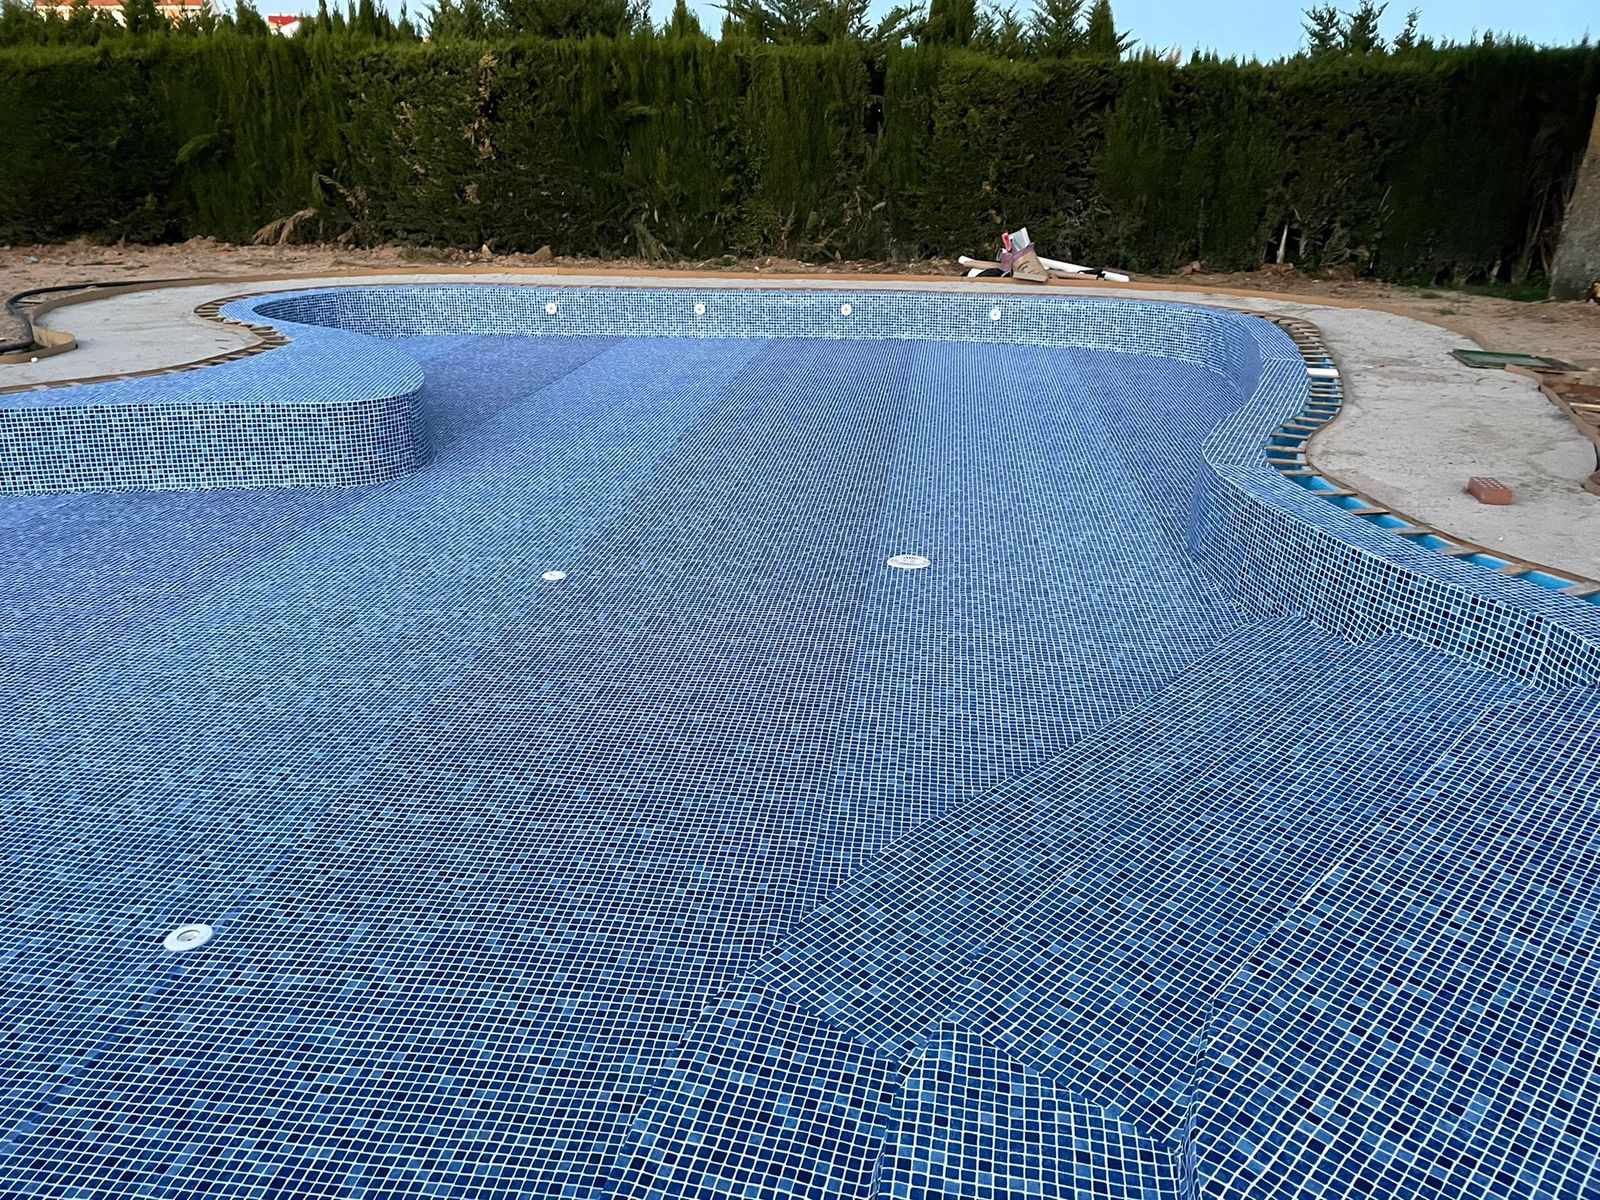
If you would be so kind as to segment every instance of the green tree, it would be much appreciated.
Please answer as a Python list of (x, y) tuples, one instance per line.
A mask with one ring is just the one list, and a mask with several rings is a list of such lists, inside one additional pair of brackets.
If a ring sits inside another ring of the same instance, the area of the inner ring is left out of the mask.
[(973, 42), (978, 26), (978, 11), (977, 0), (931, 0), (927, 22), (920, 41), (932, 44), (947, 44), (967, 46)]
[(1132, 38), (1116, 29), (1110, 0), (1095, 0), (1088, 17), (1085, 36), (1085, 49), (1092, 55), (1119, 59), (1132, 46)]
[(1379, 22), (1387, 7), (1387, 3), (1376, 3), (1372, 0), (1363, 0), (1345, 21), (1343, 33), (1344, 52), (1348, 54), (1364, 55), (1387, 52), (1387, 46), (1379, 30)]
[(702, 38), (706, 36), (698, 18), (689, 8), (686, 0), (676, 0), (672, 13), (663, 31), (665, 36), (684, 38)]
[(868, 19), (869, 0), (728, 0), (724, 9), (746, 36), (774, 44), (824, 45), (845, 42), (860, 43), (871, 53), (878, 54), (908, 38), (919, 24), (920, 10), (910, 5), (895, 6), (875, 25)]
[[(1377, 0), (1361, 0), (1357, 7), (1346, 16), (1330, 2), (1304, 11), (1307, 54), (1311, 56), (1386, 54), (1389, 48), (1378, 27), (1388, 4)], [(1403, 48), (1398, 40), (1395, 47), (1409, 49), (1416, 45), (1417, 12), (1413, 9), (1401, 38), (1410, 39)]]
[(497, 32), (496, 25), (483, 0), (461, 0), (459, 5), (449, 0), (437, 0), (435, 7), (428, 13), (428, 37), (430, 41), (470, 40), (481, 41)]
[(1333, 4), (1329, 3), (1307, 9), (1304, 14), (1304, 30), (1306, 38), (1307, 53), (1313, 57), (1320, 57), (1341, 52), (1344, 44), (1344, 28), (1342, 15)]
[(249, 4), (247, 0), (237, 0), (235, 11), (231, 23), (233, 30), (241, 35), (249, 37), (265, 37), (271, 34), (270, 28), (254, 7)]
[(386, 9), (379, 9), (372, 0), (358, 0), (352, 19), (352, 31), (358, 36), (374, 40), (393, 40), (395, 33), (395, 24)]
[(104, 33), (109, 32), (106, 28), (107, 22), (97, 14), (88, 0), (73, 0), (63, 31), (69, 43), (79, 45), (93, 44), (101, 39)]
[(500, 16), (512, 32), (553, 39), (576, 38), (595, 36), (620, 37), (648, 27), (647, 0), (499, 0)]
[(1420, 10), (1413, 8), (1408, 13), (1404, 27), (1394, 40), (1392, 49), (1397, 53), (1404, 53), (1418, 48), (1422, 45), (1419, 32)]
[(331, 32), (330, 27), (331, 19), (326, 0), (318, 0), (318, 10), (315, 15), (305, 14), (297, 28), (295, 37), (307, 38)]
[(1018, 13), (1014, 5), (996, 2), (992, 2), (980, 10), (972, 43), (974, 49), (1000, 58), (1015, 59), (1026, 57), (1030, 50), (1027, 24)]
[(33, 11), (18, 0), (0, 0), (0, 46), (11, 46), (32, 44), (41, 38), (42, 31), (36, 28), (39, 23)]
[(1086, 32), (1081, 22), (1083, 0), (1038, 0), (1029, 28), (1030, 46), (1036, 54), (1048, 57), (1065, 57), (1083, 50), (1086, 42)]
[(154, 0), (125, 0), (123, 7), (123, 16), (126, 29), (130, 34), (140, 35), (165, 31), (165, 20), (158, 11)]

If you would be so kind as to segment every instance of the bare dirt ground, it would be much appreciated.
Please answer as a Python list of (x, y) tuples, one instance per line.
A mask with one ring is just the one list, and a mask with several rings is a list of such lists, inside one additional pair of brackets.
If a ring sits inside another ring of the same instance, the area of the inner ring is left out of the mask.
[[(479, 266), (592, 268), (816, 274), (852, 273), (960, 276), (964, 271), (952, 260), (811, 263), (774, 258), (674, 263), (471, 253), (388, 246), (366, 249), (327, 245), (243, 246), (198, 239), (176, 245), (110, 246), (79, 242), (57, 245), (0, 247), (0, 297), (33, 288), (91, 281), (122, 281), (274, 273), (306, 273)], [(1369, 305), (1444, 326), (1490, 349), (1551, 355), (1591, 371), (1600, 371), (1600, 304), (1527, 302), (1437, 288), (1408, 288), (1338, 275), (1314, 277), (1289, 267), (1270, 267), (1247, 273), (1213, 274), (1201, 271), (1169, 276), (1135, 276), (1138, 282), (1179, 284), (1278, 293)]]

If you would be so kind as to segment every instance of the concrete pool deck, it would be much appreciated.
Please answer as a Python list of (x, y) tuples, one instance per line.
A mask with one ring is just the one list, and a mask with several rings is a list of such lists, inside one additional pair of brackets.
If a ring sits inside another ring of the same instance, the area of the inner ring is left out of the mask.
[[(1596, 468), (1593, 448), (1526, 378), (1464, 367), (1448, 352), (1474, 343), (1448, 329), (1361, 303), (1308, 302), (1301, 298), (1215, 290), (1068, 284), (1062, 295), (1090, 294), (1218, 306), (1302, 318), (1319, 326), (1345, 377), (1345, 413), (1312, 442), (1310, 458), (1319, 468), (1395, 511), (1505, 555), (1579, 575), (1600, 578), (1600, 498), (1583, 491), (1582, 480)], [(63, 306), (41, 317), (39, 325), (76, 334), (79, 349), (32, 363), (0, 365), (0, 388), (156, 371), (239, 350), (255, 341), (249, 333), (195, 316), (200, 304), (235, 295), (331, 286), (446, 283), (838, 289), (1039, 294), (1032, 285), (919, 277), (818, 275), (786, 276), (659, 274), (484, 269), (218, 279), (189, 285), (116, 293)], [(1482, 506), (1463, 491), (1473, 475), (1493, 475), (1510, 486), (1518, 499), (1511, 507)]]

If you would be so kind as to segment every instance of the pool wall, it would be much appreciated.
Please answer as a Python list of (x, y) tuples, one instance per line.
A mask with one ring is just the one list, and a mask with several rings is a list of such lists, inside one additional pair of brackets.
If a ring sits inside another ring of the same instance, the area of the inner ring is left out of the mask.
[(1286, 478), (1264, 459), (1264, 438), (1287, 414), (1285, 398), (1302, 404), (1309, 385), (1304, 360), (1287, 336), (1267, 322), (1241, 318), (1227, 327), (1233, 347), (1215, 366), (1231, 379), (1244, 401), (1203, 443), (1189, 531), (1190, 552), (1211, 574), (1223, 581), (1244, 609), (1253, 616), (1299, 614), (1353, 642), (1395, 633), (1540, 687), (1554, 689), (1600, 680), (1600, 610), (1591, 604), (1441, 554), (1346, 513)]
[(0, 395), (0, 494), (351, 486), (380, 482), (415, 470), (419, 460), (414, 399), (423, 379), (420, 367), (403, 353), (372, 338), (321, 328), (311, 340), (209, 368), (69, 387), (52, 387)]
[(347, 485), (377, 482), (414, 469), (421, 459), (414, 401), (422, 371), (388, 340), (411, 335), (490, 335), (913, 339), (1056, 346), (1165, 357), (1205, 367), (1226, 381), (1240, 402), (1197, 446), (1176, 446), (1151, 429), (1149, 470), (1167, 473), (1191, 498), (1187, 539), (1190, 553), (1253, 616), (1301, 615), (1351, 641), (1395, 633), (1538, 686), (1556, 688), (1600, 680), (1600, 607), (1432, 551), (1340, 510), (1286, 478), (1267, 461), (1264, 448), (1272, 429), (1302, 409), (1311, 388), (1306, 361), (1288, 335), (1264, 319), (1200, 306), (1052, 295), (684, 288), (535, 287), (431, 284), (317, 289), (236, 300), (220, 310), (227, 319), (272, 325), (292, 337), (288, 347), (200, 372), (0, 396), (0, 490), (11, 492)]

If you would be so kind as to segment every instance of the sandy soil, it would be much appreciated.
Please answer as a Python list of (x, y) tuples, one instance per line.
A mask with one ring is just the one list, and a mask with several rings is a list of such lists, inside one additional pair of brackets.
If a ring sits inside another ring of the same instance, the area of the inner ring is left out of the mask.
[[(31, 288), (89, 281), (145, 280), (242, 274), (381, 270), (398, 267), (539, 266), (663, 269), (664, 264), (635, 260), (541, 259), (533, 255), (494, 255), (388, 246), (366, 249), (319, 245), (271, 247), (229, 245), (205, 238), (180, 244), (156, 246), (109, 246), (78, 242), (61, 245), (0, 247), (0, 297)], [(1214, 274), (1195, 272), (1171, 276), (1138, 276), (1139, 281), (1263, 291), (1368, 304), (1442, 325), (1488, 348), (1551, 355), (1591, 371), (1600, 371), (1600, 305), (1581, 303), (1529, 303), (1438, 289), (1413, 289), (1346, 277), (1311, 277), (1291, 268), (1270, 267), (1250, 273)], [(961, 268), (952, 260), (925, 260), (901, 263), (839, 262), (822, 265), (774, 258), (670, 264), (700, 273), (717, 270), (820, 274), (843, 273), (961, 275)], [(16, 336), (9, 326), (3, 336)]]

